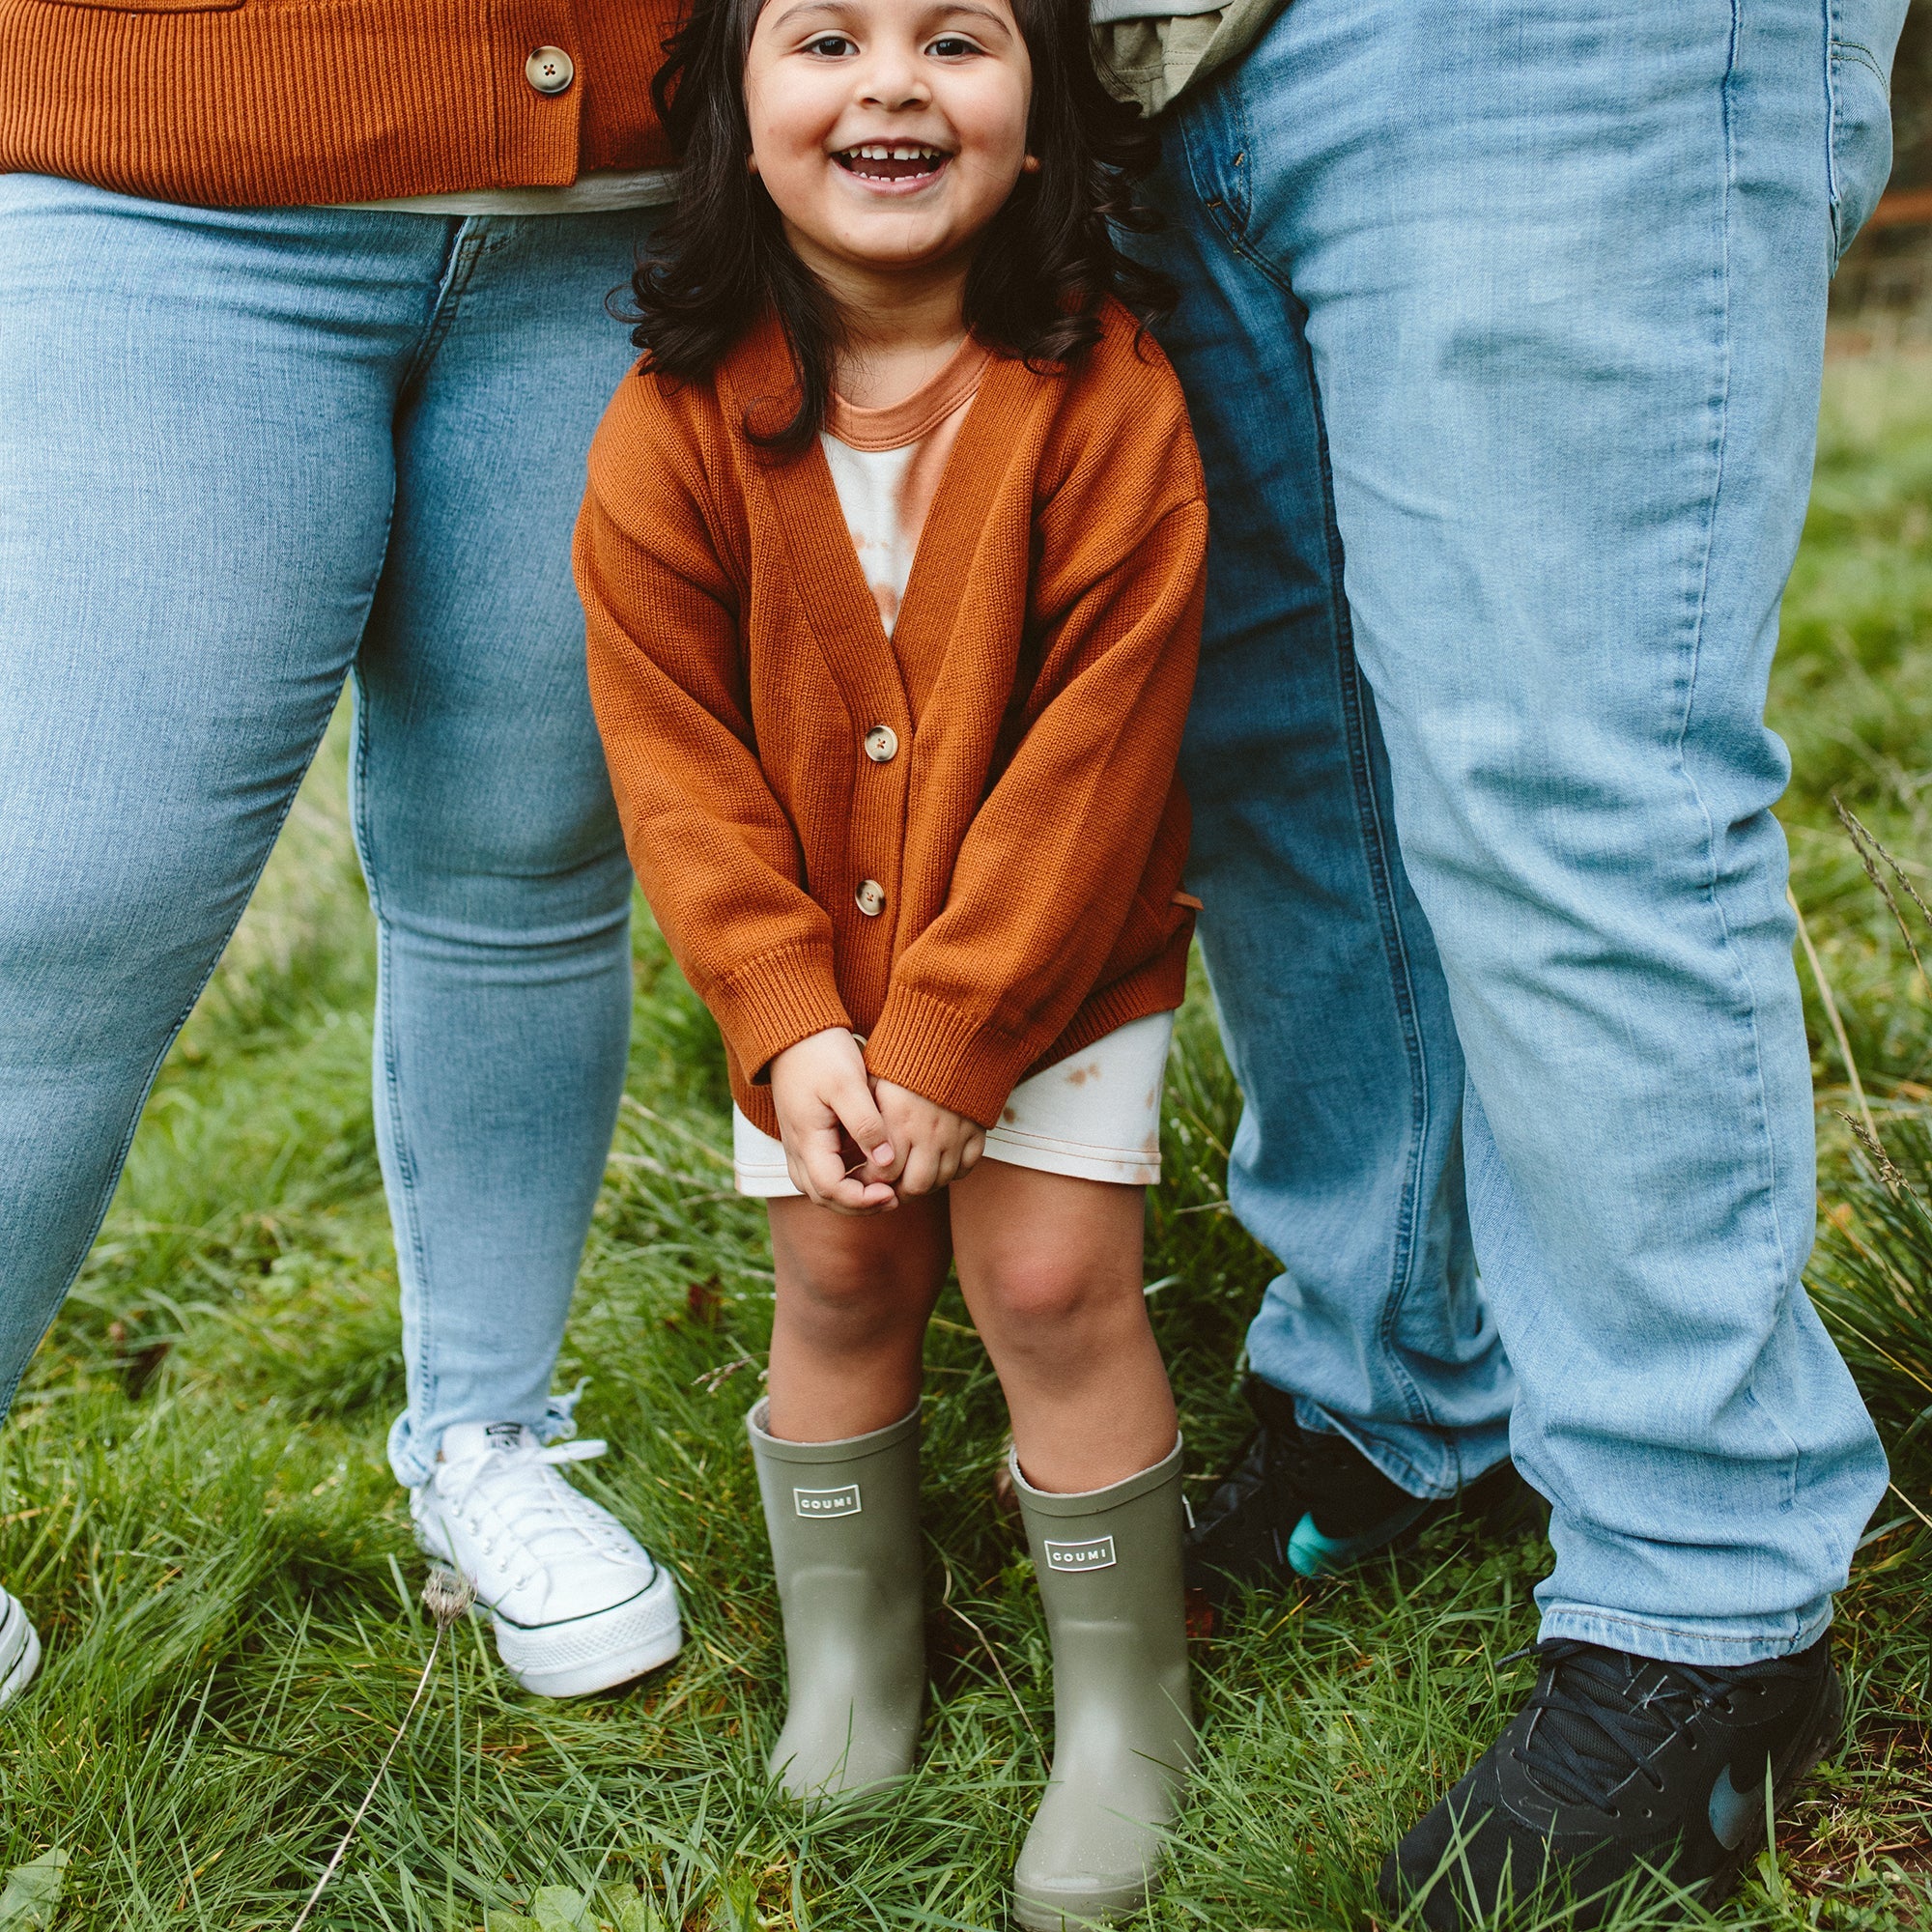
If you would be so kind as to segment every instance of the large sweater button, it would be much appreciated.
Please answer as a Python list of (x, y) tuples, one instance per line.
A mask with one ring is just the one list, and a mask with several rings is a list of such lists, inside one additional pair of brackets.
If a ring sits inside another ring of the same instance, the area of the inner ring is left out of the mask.
[(863, 741), (864, 750), (868, 758), (876, 763), (890, 762), (895, 756), (898, 748), (896, 733), (889, 726), (879, 724), (867, 732)]
[(558, 46), (545, 45), (535, 49), (526, 59), (525, 72), (529, 85), (540, 94), (548, 96), (559, 94), (568, 89), (574, 77), (574, 64), (569, 54)]
[(884, 909), (887, 901), (884, 890), (876, 881), (867, 879), (860, 884), (855, 895), (857, 904), (862, 913), (868, 917), (877, 917)]

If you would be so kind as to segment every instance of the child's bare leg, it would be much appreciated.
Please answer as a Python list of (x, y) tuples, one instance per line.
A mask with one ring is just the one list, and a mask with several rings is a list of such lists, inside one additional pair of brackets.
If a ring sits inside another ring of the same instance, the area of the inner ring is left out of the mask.
[(777, 1285), (769, 1378), (769, 1428), (773, 1435), (799, 1442), (837, 1442), (883, 1428), (907, 1414), (919, 1399), (923, 1334), (950, 1259), (946, 1197), (942, 1195), (907, 1199), (894, 1213), (870, 1217), (840, 1216), (801, 1198), (777, 1198), (768, 1203)]
[(1035, 1488), (1065, 1493), (1100, 1490), (1161, 1462), (1174, 1449), (1177, 1412), (1148, 1318), (1142, 1281), (1144, 1193), (1140, 1187), (1051, 1175), (985, 1159), (952, 1186), (952, 1231), (963, 1293), (1007, 1395), (1020, 1468)]
[(1055, 1733), (1050, 1781), (1014, 1869), (1015, 1919), (1025, 1928), (1111, 1921), (1143, 1901), (1194, 1753), (1181, 1577), (1182, 1506), (1175, 1408), (1142, 1295), (1142, 1190), (983, 1162), (952, 1188), (952, 1223), (962, 1286), (1009, 1399), (1020, 1479), (1015, 1486), (1046, 1613), (1054, 1667)]

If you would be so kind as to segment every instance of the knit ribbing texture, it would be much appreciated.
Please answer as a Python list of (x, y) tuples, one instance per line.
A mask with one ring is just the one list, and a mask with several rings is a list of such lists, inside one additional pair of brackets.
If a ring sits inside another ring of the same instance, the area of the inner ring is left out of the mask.
[[(566, 185), (587, 170), (666, 165), (670, 157), (647, 92), (677, 0), (238, 0), (186, 6), (180, 0), (0, 0), (0, 170), (49, 173), (134, 195), (212, 207), (325, 204), (497, 186)], [(577, 70), (569, 89), (540, 95), (525, 76), (526, 58), (541, 44), (564, 48)]]

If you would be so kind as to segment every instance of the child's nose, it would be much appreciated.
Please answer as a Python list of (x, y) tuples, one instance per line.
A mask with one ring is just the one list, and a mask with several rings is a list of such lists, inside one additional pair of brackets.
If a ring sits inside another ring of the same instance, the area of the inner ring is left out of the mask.
[(930, 91), (916, 62), (896, 55), (883, 54), (870, 64), (862, 79), (861, 99), (866, 104), (891, 112), (926, 104), (930, 97)]

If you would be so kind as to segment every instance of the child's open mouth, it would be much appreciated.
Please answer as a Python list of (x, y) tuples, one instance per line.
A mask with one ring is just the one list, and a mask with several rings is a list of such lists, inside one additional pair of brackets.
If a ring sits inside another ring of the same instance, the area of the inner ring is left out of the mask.
[(836, 153), (833, 157), (840, 167), (865, 179), (897, 184), (918, 182), (936, 176), (952, 156), (943, 150), (912, 143), (877, 143), (867, 144)]

